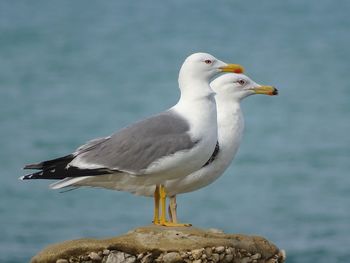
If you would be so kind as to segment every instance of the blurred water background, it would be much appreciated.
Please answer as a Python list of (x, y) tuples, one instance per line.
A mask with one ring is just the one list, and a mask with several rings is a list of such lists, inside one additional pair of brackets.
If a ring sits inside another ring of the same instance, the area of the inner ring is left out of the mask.
[(125, 193), (93, 189), (78, 190), (62, 194), (48, 189), (48, 181), (21, 182), (16, 179), (25, 173), (21, 170), (24, 164), (68, 154), (79, 145), (95, 137), (108, 135), (131, 122), (163, 110), (175, 104), (178, 98), (177, 73), (186, 55), (200, 51), (208, 52), (225, 61), (245, 65), (247, 74), (259, 83), (275, 85), (280, 89), (280, 97), (254, 96), (243, 102), (246, 124), (246, 133), (237, 158), (222, 178), (207, 188), (179, 197), (179, 215), (182, 220), (204, 228), (219, 228), (227, 232), (262, 235), (287, 251), (288, 262), (349, 262), (350, 254), (350, 158), (350, 76), (349, 72), (350, 50), (350, 2), (345, 0), (293, 1), (194, 1), (68, 1), (33, 1), (5, 0), (0, 2), (0, 244), (0, 262), (26, 262), (41, 249), (51, 243), (84, 237), (102, 237), (120, 234), (138, 226), (151, 223), (153, 200)]

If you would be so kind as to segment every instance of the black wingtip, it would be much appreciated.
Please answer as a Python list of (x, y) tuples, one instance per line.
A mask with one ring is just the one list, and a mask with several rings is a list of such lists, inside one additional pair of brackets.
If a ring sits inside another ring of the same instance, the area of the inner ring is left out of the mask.
[(24, 181), (22, 180), (27, 180), (32, 179), (33, 174), (28, 174), (30, 175), (25, 175), (18, 178), (19, 180)]
[(70, 154), (65, 156), (49, 160), (38, 163), (29, 164), (25, 165), (23, 169), (28, 169), (41, 170), (54, 168), (58, 165), (64, 164), (66, 165), (74, 159), (74, 155), (72, 154)]
[(29, 164), (24, 166), (23, 168), (24, 170), (27, 169), (41, 169), (41, 168), (40, 164), (36, 163), (37, 164)]

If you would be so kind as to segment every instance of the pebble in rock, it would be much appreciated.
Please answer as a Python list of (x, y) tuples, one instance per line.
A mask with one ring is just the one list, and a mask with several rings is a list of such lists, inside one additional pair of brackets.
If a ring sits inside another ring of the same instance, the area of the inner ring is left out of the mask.
[(205, 247), (205, 252), (208, 257), (211, 257), (212, 253), (212, 248), (208, 247), (206, 249)]
[(213, 253), (211, 257), (212, 257), (212, 261), (216, 263), (219, 262), (220, 258), (219, 254), (215, 253)]
[(224, 252), (225, 251), (225, 247), (223, 246), (219, 246), (215, 248), (215, 252), (219, 253), (219, 254)]
[(90, 259), (91, 259), (89, 255), (84, 255), (80, 257), (80, 260), (84, 262), (86, 261), (90, 261)]
[(200, 259), (204, 251), (203, 247), (202, 249), (196, 249), (191, 251), (192, 257), (195, 259), (193, 260), (197, 260)]
[(229, 255), (226, 255), (223, 261), (223, 262), (228, 263), (233, 261), (233, 255), (231, 254), (227, 254)]
[(136, 259), (140, 261), (144, 256), (144, 253), (140, 253), (142, 254), (138, 254), (136, 257)]
[(72, 257), (69, 259), (69, 263), (79, 263), (79, 259), (75, 257)]
[(257, 253), (253, 255), (252, 254), (251, 259), (256, 260), (261, 258), (261, 254)]
[(285, 249), (284, 251), (283, 249), (279, 251), (278, 256), (282, 258), (283, 262), (286, 260), (286, 254)]
[(226, 250), (225, 248), (225, 253), (229, 255), (233, 254), (231, 255), (233, 255), (234, 253), (234, 249), (230, 247), (229, 246)]
[(248, 257), (244, 257), (241, 259), (241, 263), (247, 263), (251, 262), (251, 259)]
[(224, 253), (220, 254), (219, 255), (219, 260), (220, 262), (224, 259), (225, 255)]
[(172, 252), (165, 254), (163, 257), (163, 262), (166, 263), (178, 263), (183, 262), (182, 258), (178, 252)]
[(91, 252), (90, 254), (89, 252), (89, 257), (94, 261), (100, 261), (103, 259), (95, 252)]
[(152, 254), (150, 253), (148, 254), (141, 259), (141, 263), (149, 263), (153, 262)]
[(59, 259), (55, 262), (58, 263), (69, 263), (68, 260), (64, 259)]
[(127, 253), (119, 252), (112, 252), (114, 253), (110, 253), (107, 258), (106, 263), (132, 263), (136, 262), (136, 257), (128, 254)]
[(184, 259), (190, 257), (188, 256), (190, 255), (185, 252), (180, 252), (180, 256)]
[(136, 257), (135, 256), (131, 256), (127, 258), (125, 262), (126, 263), (132, 263), (136, 262)]

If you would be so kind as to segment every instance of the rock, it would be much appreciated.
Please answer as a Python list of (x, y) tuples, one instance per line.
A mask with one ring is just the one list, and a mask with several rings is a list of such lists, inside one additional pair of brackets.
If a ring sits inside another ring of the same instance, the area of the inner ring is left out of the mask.
[(212, 253), (212, 248), (208, 247), (206, 249), (205, 247), (205, 252), (207, 256), (207, 257), (211, 257)]
[(126, 263), (132, 263), (136, 262), (136, 257), (135, 256), (131, 256), (127, 258), (125, 262)]
[(233, 255), (234, 253), (234, 249), (230, 247), (229, 247), (225, 249), (225, 254), (228, 255)]
[(69, 258), (69, 263), (79, 263), (80, 259), (79, 261), (79, 258), (75, 257), (75, 256)]
[(90, 260), (97, 261), (101, 261), (102, 259), (96, 252), (92, 252), (88, 254), (90, 255), (88, 256), (92, 259)]
[(197, 260), (192, 261), (192, 263), (202, 263), (202, 260), (201, 259), (197, 259)]
[(89, 261), (91, 259), (89, 255), (84, 255), (80, 257), (80, 260), (85, 261)]
[(58, 263), (69, 263), (68, 260), (64, 259), (59, 259), (55, 262)]
[(120, 252), (116, 252), (118, 253), (110, 253), (107, 258), (106, 263), (117, 263), (124, 262), (125, 260), (124, 253)]
[(241, 263), (248, 263), (252, 261), (249, 257), (245, 257), (241, 259)]
[[(31, 263), (55, 263), (60, 259), (69, 259), (69, 262), (79, 262), (83, 255), (89, 255), (93, 252), (102, 259), (103, 263), (112, 263), (117, 262), (134, 263), (138, 255), (143, 254), (144, 256), (137, 259), (138, 262), (145, 263), (151, 263), (161, 255), (168, 257), (167, 254), (176, 253), (176, 260), (180, 258), (186, 262), (202, 259), (202, 263), (206, 262), (219, 262), (220, 258), (225, 261), (227, 255), (231, 254), (236, 262), (240, 258), (246, 258), (248, 254), (253, 255), (248, 260), (258, 260), (259, 263), (263, 263), (271, 259), (276, 259), (279, 263), (284, 262), (285, 256), (276, 246), (267, 240), (261, 237), (236, 234), (226, 234), (220, 231), (212, 231), (204, 230), (192, 227), (165, 227), (153, 226), (141, 227), (120, 236), (101, 240), (91, 239), (84, 239), (68, 241), (62, 243), (49, 246), (32, 258)], [(256, 254), (261, 254), (260, 258), (254, 259)], [(98, 262), (97, 257), (94, 261)], [(205, 254), (206, 258), (201, 256)]]
[(226, 255), (223, 260), (224, 263), (228, 263), (233, 261), (233, 255), (231, 254), (227, 255)]
[(153, 260), (152, 255), (153, 254), (149, 253), (147, 255), (142, 258), (141, 263), (151, 263)]
[(279, 251), (278, 256), (283, 263), (286, 259), (286, 254), (285, 249), (284, 251), (283, 249)]
[(215, 248), (214, 251), (220, 254), (221, 252), (222, 254), (225, 250), (225, 247), (223, 246), (219, 246)]
[(191, 254), (194, 260), (196, 260), (200, 259), (204, 251), (204, 248), (200, 248), (202, 249), (196, 249), (191, 251)]
[(144, 256), (144, 253), (140, 253), (142, 254), (138, 254), (136, 258), (136, 259), (140, 261)]
[(180, 252), (181, 259), (182, 257), (184, 259), (190, 257), (188, 256), (190, 255), (185, 252)]
[(257, 253), (253, 255), (252, 254), (251, 259), (256, 260), (261, 258), (261, 255), (258, 253)]
[(109, 254), (107, 258), (106, 263), (132, 263), (136, 262), (136, 257), (126, 253), (122, 252), (113, 252)]
[(167, 263), (179, 263), (183, 261), (182, 258), (178, 252), (172, 252), (165, 254), (163, 257), (163, 258), (162, 262)]
[(110, 253), (107, 258), (106, 263), (118, 263), (125, 262), (125, 257), (123, 252), (112, 252), (114, 253)]
[(219, 262), (220, 258), (219, 254), (215, 253), (213, 253), (211, 257), (213, 262), (215, 262), (213, 263)]

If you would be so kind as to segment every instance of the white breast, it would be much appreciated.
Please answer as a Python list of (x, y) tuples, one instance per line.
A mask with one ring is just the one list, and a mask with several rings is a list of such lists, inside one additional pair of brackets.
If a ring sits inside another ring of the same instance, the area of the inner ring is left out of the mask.
[(208, 185), (220, 177), (230, 164), (234, 158), (238, 150), (242, 137), (244, 126), (244, 121), (239, 104), (231, 106), (228, 111), (226, 108), (224, 112), (219, 112), (218, 119), (218, 124), (219, 128), (218, 132), (219, 152), (213, 162), (206, 166), (182, 179), (178, 180), (167, 181), (165, 185), (168, 191), (168, 194), (172, 196), (177, 194), (194, 191)]

